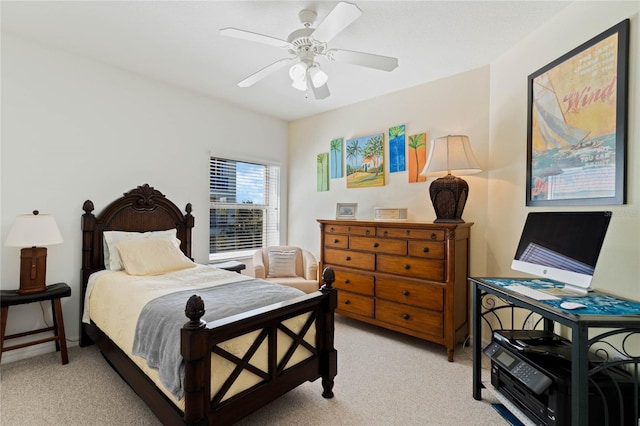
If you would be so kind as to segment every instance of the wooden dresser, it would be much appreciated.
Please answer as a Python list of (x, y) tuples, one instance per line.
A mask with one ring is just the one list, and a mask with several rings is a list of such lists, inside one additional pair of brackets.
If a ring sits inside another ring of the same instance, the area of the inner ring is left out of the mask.
[(469, 332), (469, 286), (467, 281), (469, 260), (469, 238), (471, 223), (434, 223), (403, 221), (394, 222), (382, 221), (319, 220), (321, 231), (321, 270), (329, 266), (334, 269), (336, 276), (335, 287), (339, 289), (337, 313), (446, 346), (449, 361), (453, 361), (454, 346), (465, 339)]

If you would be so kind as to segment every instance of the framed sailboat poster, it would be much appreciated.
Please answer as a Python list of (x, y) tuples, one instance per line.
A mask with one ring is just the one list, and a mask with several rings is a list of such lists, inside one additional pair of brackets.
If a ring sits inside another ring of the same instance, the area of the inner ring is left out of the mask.
[(625, 193), (625, 153), (627, 134), (627, 87), (629, 23), (627, 19), (576, 48), (528, 77), (528, 113), (526, 202), (527, 206), (596, 205), (625, 204), (626, 200)]

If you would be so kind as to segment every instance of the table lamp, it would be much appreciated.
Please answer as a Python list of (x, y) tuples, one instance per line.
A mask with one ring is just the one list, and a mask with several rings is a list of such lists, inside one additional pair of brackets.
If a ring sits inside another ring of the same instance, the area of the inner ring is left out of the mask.
[(468, 195), (468, 185), (466, 181), (451, 174), (454, 172), (458, 175), (467, 175), (482, 172), (472, 151), (468, 137), (461, 135), (448, 135), (432, 140), (426, 165), (420, 174), (422, 176), (431, 176), (447, 172), (446, 176), (438, 178), (431, 183), (429, 190), (430, 196), (436, 215), (435, 223), (449, 222), (454, 223), (463, 223), (462, 215)]
[(46, 262), (47, 248), (38, 246), (53, 245), (62, 243), (63, 239), (57, 226), (55, 219), (52, 215), (41, 214), (36, 210), (31, 214), (18, 215), (8, 235), (4, 245), (12, 247), (21, 247), (20, 286), (18, 293), (25, 294), (42, 292), (46, 290)]

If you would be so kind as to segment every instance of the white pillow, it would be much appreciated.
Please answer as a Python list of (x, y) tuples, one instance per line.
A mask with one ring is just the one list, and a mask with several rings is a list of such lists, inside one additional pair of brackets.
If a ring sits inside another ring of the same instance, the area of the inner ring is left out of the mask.
[(132, 239), (120, 241), (115, 245), (118, 251), (125, 270), (129, 275), (156, 275), (179, 270), (195, 267), (196, 264), (184, 255), (180, 249), (175, 246), (171, 240), (150, 238)]
[(270, 250), (268, 253), (268, 260), (269, 264), (268, 269), (268, 277), (296, 277), (296, 261), (298, 248), (293, 250), (284, 250), (280, 251), (276, 250)]
[(166, 239), (172, 241), (176, 247), (180, 247), (180, 241), (176, 238), (177, 233), (177, 229), (168, 229), (170, 230), (158, 231), (151, 231), (142, 233), (138, 232), (116, 231), (105, 231), (103, 234), (103, 240), (104, 262), (106, 269), (116, 271), (124, 269), (118, 250), (116, 248), (116, 244), (121, 241), (127, 240), (152, 238), (161, 239)]

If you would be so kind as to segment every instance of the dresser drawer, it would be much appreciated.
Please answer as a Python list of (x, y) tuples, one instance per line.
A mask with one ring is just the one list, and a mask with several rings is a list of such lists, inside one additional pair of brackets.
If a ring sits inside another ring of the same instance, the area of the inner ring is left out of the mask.
[(325, 228), (325, 234), (329, 235), (338, 234), (358, 235), (371, 236), (375, 236), (375, 227), (362, 226), (340, 225), (330, 225)]
[(374, 315), (374, 300), (373, 298), (345, 291), (338, 290), (338, 301), (337, 312), (347, 314), (351, 313), (372, 318)]
[(402, 228), (392, 228), (378, 227), (376, 236), (381, 237), (402, 238), (417, 239), (422, 239), (434, 241), (443, 241), (445, 236), (445, 230), (428, 230), (424, 229)]
[(344, 250), (330, 249), (325, 249), (325, 263), (330, 264), (346, 266), (368, 270), (373, 270), (375, 266), (375, 255), (370, 253), (361, 253)]
[(421, 257), (425, 258), (436, 259), (445, 259), (444, 242), (434, 242), (423, 240), (409, 240), (408, 245), (408, 252), (409, 256)]
[(381, 253), (403, 255), (407, 254), (407, 240), (390, 239), (358, 236), (350, 236), (349, 241), (349, 248), (353, 250), (360, 250)]
[(416, 331), (440, 337), (443, 337), (443, 315), (441, 312), (425, 310), (411, 306), (378, 299), (375, 306), (375, 315), (377, 320)]
[(335, 279), (334, 286), (340, 290), (344, 290), (365, 295), (373, 296), (374, 292), (374, 280), (373, 276), (365, 275), (348, 271), (336, 270), (335, 271)]
[(410, 277), (422, 278), (437, 281), (444, 281), (444, 261), (423, 259), (411, 257), (405, 257), (386, 255), (377, 255), (376, 270), (380, 272), (385, 272)]
[(348, 248), (349, 238), (347, 235), (343, 235), (339, 234), (331, 235), (327, 234), (325, 237), (325, 246), (333, 248), (341, 248), (345, 249)]
[(436, 285), (414, 283), (400, 280), (384, 279), (376, 278), (376, 296), (379, 298), (427, 309), (438, 311), (444, 311), (444, 288)]

